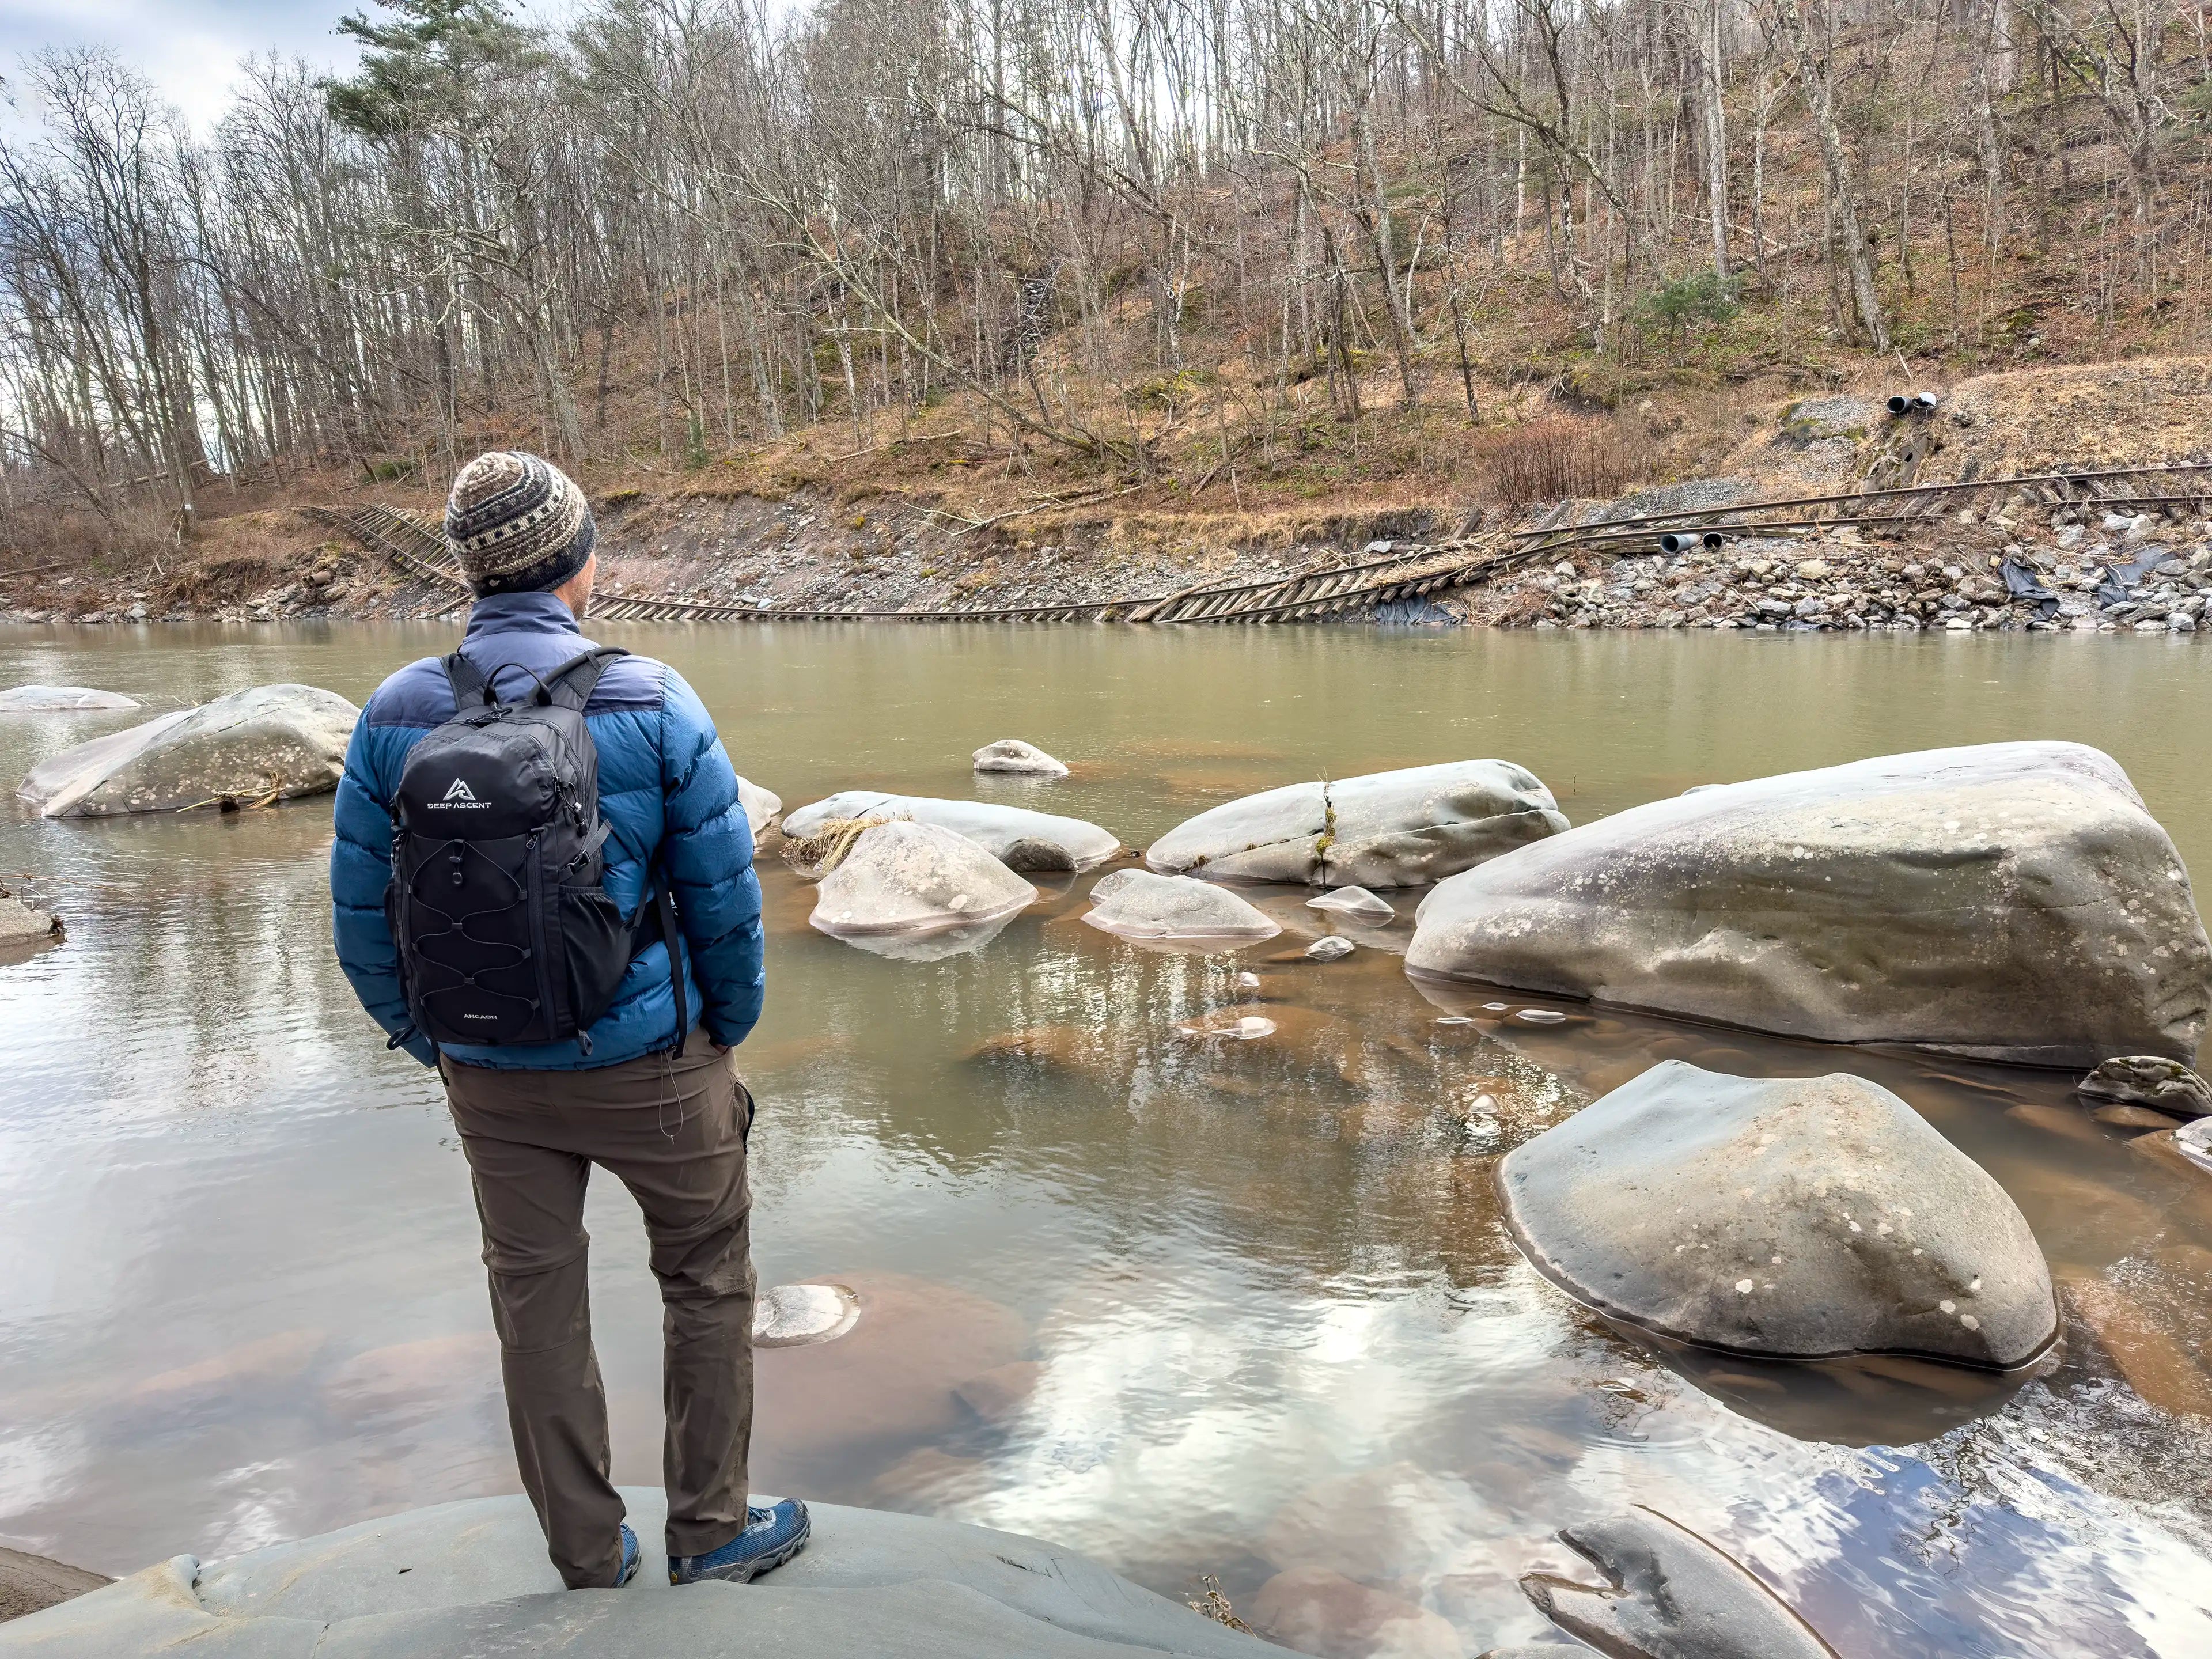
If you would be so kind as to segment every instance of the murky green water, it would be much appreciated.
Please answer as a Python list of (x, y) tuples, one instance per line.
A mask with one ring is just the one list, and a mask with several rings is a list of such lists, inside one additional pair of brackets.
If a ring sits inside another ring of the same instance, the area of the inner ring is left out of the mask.
[[(2014, 1193), (2060, 1274), (2212, 1296), (2212, 1200), (2081, 1115), (2064, 1080), (1583, 1017), (1547, 1030), (1425, 999), (1382, 948), (1328, 968), (1270, 963), (1289, 939), (1228, 957), (1154, 956), (1078, 924), (1086, 878), (1030, 911), (979, 954), (925, 966), (879, 960), (807, 929), (808, 889), (769, 872), (771, 997), (744, 1065), (761, 1099), (756, 1238), (763, 1282), (835, 1274), (869, 1292), (872, 1316), (839, 1344), (763, 1355), (755, 1488), (915, 1508), (1058, 1538), (1174, 1595), (1209, 1571), (1241, 1601), (1282, 1565), (1331, 1565), (1449, 1618), (1473, 1653), (1544, 1630), (1514, 1585), (1533, 1566), (1587, 1576), (1552, 1534), (1573, 1520), (1647, 1502), (1738, 1551), (1849, 1655), (2212, 1654), (2212, 1425), (2144, 1401), (2077, 1328), (2058, 1369), (2000, 1401), (1937, 1376), (1701, 1370), (1703, 1388), (1567, 1303), (1516, 1255), (1491, 1197), (1495, 1155), (1659, 1056), (1748, 1071), (1861, 1069), (1902, 1092)], [(269, 812), (51, 825), (0, 813), (0, 870), (65, 914), (70, 943), (0, 973), (0, 1540), (116, 1571), (181, 1550), (210, 1556), (403, 1507), (514, 1487), (464, 1168), (431, 1076), (383, 1048), (338, 974), (327, 942), (327, 801)], [(1578, 821), (1709, 781), (1940, 744), (2028, 736), (2081, 738), (2118, 756), (2199, 878), (2212, 871), (2212, 750), (2204, 648), (2187, 641), (1393, 634), (1355, 629), (631, 629), (601, 635), (672, 659), (702, 692), (740, 769), (796, 805), (848, 785), (1002, 797), (1097, 819), (1133, 846), (1224, 796), (1301, 778), (1492, 754), (1531, 765)], [(307, 679), (360, 701), (386, 672), (448, 637), (428, 628), (0, 630), (0, 681), (94, 684), (169, 707), (271, 679)], [(603, 1182), (593, 1195), (595, 1321), (616, 1416), (618, 1479), (657, 1479), (659, 1310), (629, 1200)], [(0, 716), (0, 779), (125, 719)], [(1078, 764), (1064, 783), (973, 780), (968, 751), (1016, 734)], [(1280, 1040), (1209, 1045), (1176, 1026), (1239, 1000), (1265, 1004)], [(1027, 1397), (987, 1418), (951, 1392), (983, 1371)], [(1340, 1524), (1316, 1535), (1282, 1512), (1322, 1486)], [(1297, 893), (1267, 902), (1308, 933)]]

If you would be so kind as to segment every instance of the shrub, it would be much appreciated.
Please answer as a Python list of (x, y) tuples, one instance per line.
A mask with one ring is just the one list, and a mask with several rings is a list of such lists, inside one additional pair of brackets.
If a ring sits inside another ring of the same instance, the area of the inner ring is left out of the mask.
[(1650, 473), (1650, 459), (1645, 449), (1610, 421), (1579, 421), (1557, 417), (1479, 434), (1474, 441), (1474, 462), (1485, 493), (1502, 505), (1513, 508), (1571, 498), (1608, 498)]

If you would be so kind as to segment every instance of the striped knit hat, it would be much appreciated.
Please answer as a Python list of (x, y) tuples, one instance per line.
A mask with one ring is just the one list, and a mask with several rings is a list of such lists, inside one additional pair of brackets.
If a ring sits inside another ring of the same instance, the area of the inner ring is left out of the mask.
[(583, 493), (561, 470), (538, 456), (522, 452), (492, 451), (476, 457), (456, 477), (447, 506), (444, 530), (465, 576), (476, 595), (550, 590), (562, 586), (580, 570), (593, 552), (595, 523)]

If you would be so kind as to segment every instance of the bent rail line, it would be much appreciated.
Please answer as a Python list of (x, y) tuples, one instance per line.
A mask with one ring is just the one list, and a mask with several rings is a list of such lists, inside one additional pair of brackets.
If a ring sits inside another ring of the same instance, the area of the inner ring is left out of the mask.
[[(1532, 526), (1422, 544), (1371, 543), (1366, 559), (1291, 575), (1190, 586), (1160, 594), (1105, 599), (926, 610), (883, 610), (778, 607), (602, 589), (594, 596), (593, 614), (611, 620), (696, 621), (1136, 622), (1164, 623), (1251, 623), (1319, 619), (1484, 583), (1524, 565), (1573, 550), (1653, 542), (1669, 528), (1692, 528), (1736, 538), (1790, 530), (1850, 526), (1879, 534), (1926, 524), (1948, 504), (1992, 492), (2019, 493), (2033, 504), (2148, 511), (2212, 504), (2212, 460), (2121, 467), (2085, 468), (1562, 521), (1576, 503), (1561, 503)], [(308, 507), (308, 515), (337, 528), (409, 576), (451, 590), (455, 597), (441, 612), (466, 601), (469, 592), (441, 532), (411, 515), (382, 506)], [(2180, 489), (2143, 489), (2131, 482), (2170, 477), (2191, 481)]]

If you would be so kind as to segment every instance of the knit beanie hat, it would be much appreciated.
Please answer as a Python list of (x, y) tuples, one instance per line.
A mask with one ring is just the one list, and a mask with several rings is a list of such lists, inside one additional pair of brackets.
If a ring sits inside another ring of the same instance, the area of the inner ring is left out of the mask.
[(445, 514), (445, 533), (475, 595), (553, 590), (579, 572), (592, 553), (595, 523), (583, 493), (561, 470), (535, 454), (494, 450), (480, 455), (464, 467), (453, 483)]

